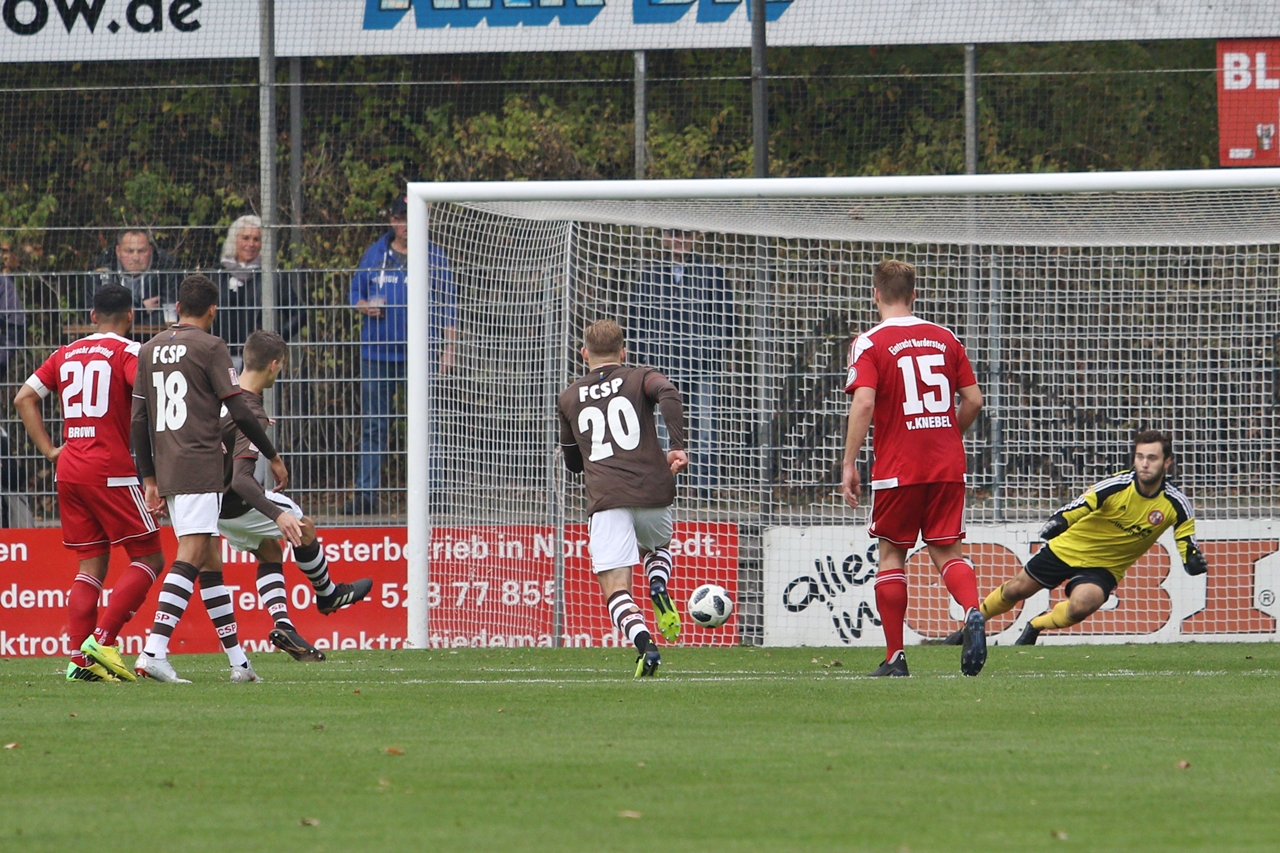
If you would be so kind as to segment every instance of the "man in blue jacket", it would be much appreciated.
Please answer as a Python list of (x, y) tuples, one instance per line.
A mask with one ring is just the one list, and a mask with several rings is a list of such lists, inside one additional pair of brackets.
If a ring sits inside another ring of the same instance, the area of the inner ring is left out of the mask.
[[(361, 315), (361, 401), (363, 424), (355, 495), (341, 510), (346, 515), (374, 513), (379, 509), (378, 493), (383, 457), (387, 451), (393, 396), (404, 388), (407, 330), (407, 202), (402, 196), (391, 203), (390, 230), (365, 252), (352, 279), (350, 302)], [(447, 257), (438, 246), (428, 243), (432, 305), (429, 334), (431, 367), (442, 375), (451, 372), (455, 358), (457, 293)], [(433, 457), (432, 490), (440, 489), (442, 479), (438, 464)]]

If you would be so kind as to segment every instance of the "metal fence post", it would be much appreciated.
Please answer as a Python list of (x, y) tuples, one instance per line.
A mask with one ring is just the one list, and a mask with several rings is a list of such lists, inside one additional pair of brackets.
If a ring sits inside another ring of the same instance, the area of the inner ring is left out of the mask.
[(1003, 484), (1005, 467), (1001, 417), (1003, 372), (1001, 337), (1002, 333), (1002, 257), (993, 251), (990, 260), (990, 292), (988, 345), (991, 382), (986, 401), (991, 433), (992, 475), (992, 491), (994, 515), (997, 521), (1004, 521), (1004, 505)]
[(292, 212), (291, 247), (294, 259), (298, 258), (303, 244), (303, 207), (304, 203), (302, 185), (303, 159), (303, 80), (302, 57), (293, 57), (290, 62), (290, 197)]
[(275, 275), (277, 267), (276, 200), (276, 113), (275, 90), (276, 78), (274, 12), (274, 0), (259, 0), (260, 44), (259, 68), (260, 144), (260, 217), (262, 222), (261, 271), (262, 306), (261, 325), (264, 330), (275, 330), (275, 310), (276, 298)]
[[(260, 142), (261, 266), (261, 329), (276, 331), (277, 216), (276, 211), (276, 143), (277, 137), (275, 87), (276, 83), (274, 0), (259, 0), (260, 40), (259, 73)], [(279, 397), (275, 388), (264, 390), (264, 410), (273, 418), (279, 414)], [(273, 426), (272, 435), (277, 435)]]
[(647, 62), (645, 50), (636, 50), (634, 54), (634, 110), (635, 178), (642, 181), (646, 176), (647, 107)]
[(752, 21), (751, 40), (751, 73), (753, 129), (754, 178), (769, 177), (767, 75), (766, 0), (751, 0)]
[(965, 174), (978, 174), (978, 141), (977, 118), (977, 83), (976, 79), (977, 67), (976, 44), (965, 44), (964, 87), (965, 147)]

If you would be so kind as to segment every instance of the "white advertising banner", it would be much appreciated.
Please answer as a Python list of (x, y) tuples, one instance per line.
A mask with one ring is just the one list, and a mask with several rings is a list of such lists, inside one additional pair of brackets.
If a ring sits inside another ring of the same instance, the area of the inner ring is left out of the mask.
[[(278, 56), (425, 54), (515, 51), (615, 50), (747, 47), (750, 42), (749, 0), (275, 0)], [(1218, 2), (1214, 0), (939, 0), (767, 0), (768, 43), (779, 46), (867, 45), (1271, 37), (1275, 35), (1275, 2)], [(244, 58), (258, 56), (258, 0), (0, 0), (0, 62), (31, 62), (150, 59)]]
[[(1041, 634), (1040, 643), (1105, 643), (1193, 641), (1276, 641), (1280, 606), (1280, 522), (1265, 520), (1198, 522), (1198, 538), (1210, 564), (1209, 574), (1195, 577), (1185, 574), (1171, 533), (1167, 533), (1130, 571), (1102, 610), (1074, 628)], [(877, 546), (864, 527), (773, 528), (764, 533), (764, 642), (766, 646), (880, 646), (884, 643), (873, 587), (878, 559)], [(923, 549), (916, 549), (908, 559), (909, 604), (904, 637), (909, 645), (942, 638), (960, 627), (961, 609), (948, 595)], [(1032, 525), (969, 527), (965, 554), (975, 563), (980, 597), (1017, 572), (1040, 546)], [(1062, 588), (1042, 592), (990, 623), (989, 634), (997, 644), (1011, 644), (1029, 620), (1062, 599)]]

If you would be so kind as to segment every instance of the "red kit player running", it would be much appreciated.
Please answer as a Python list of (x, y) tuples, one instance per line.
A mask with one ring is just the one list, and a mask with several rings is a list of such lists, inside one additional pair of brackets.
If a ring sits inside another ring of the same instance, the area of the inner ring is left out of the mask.
[(883, 322), (856, 339), (851, 348), (845, 391), (852, 396), (843, 466), (842, 491), (846, 503), (857, 508), (861, 489), (856, 460), (874, 417), (874, 459), (871, 481), (874, 496), (870, 534), (879, 539), (879, 566), (875, 583), (876, 600), (886, 639), (886, 660), (872, 676), (909, 676), (903, 645), (904, 619), (908, 601), (905, 568), (907, 552), (922, 537), (950, 595), (966, 610), (960, 671), (969, 676), (978, 675), (986, 661), (985, 619), (980, 611), (974, 569), (963, 558), (965, 456), (962, 437), (981, 409), (984, 401), (963, 345), (950, 330), (913, 316), (915, 269), (910, 263), (885, 259), (875, 269), (873, 296)]
[[(49, 461), (56, 461), (56, 476), (64, 544), (79, 555), (79, 569), (69, 596), (69, 640), (74, 650), (66, 674), (68, 680), (95, 681), (136, 680), (114, 645), (119, 631), (141, 605), (164, 562), (157, 525), (145, 506), (130, 447), (132, 396), (139, 344), (125, 338), (133, 323), (132, 293), (120, 285), (107, 285), (95, 292), (92, 319), (99, 332), (59, 348), (33, 374), (16, 394), (15, 405), (36, 447)], [(98, 606), (113, 544), (122, 546), (132, 561), (117, 581), (101, 620), (98, 616)], [(60, 398), (65, 425), (63, 445), (54, 446), (42, 419), (40, 402), (53, 392)]]

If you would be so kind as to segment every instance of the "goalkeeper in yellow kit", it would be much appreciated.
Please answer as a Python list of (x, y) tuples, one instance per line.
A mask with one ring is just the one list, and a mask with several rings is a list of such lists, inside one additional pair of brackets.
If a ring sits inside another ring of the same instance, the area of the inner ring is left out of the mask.
[[(980, 610), (988, 620), (1007, 611), (1043, 589), (1052, 589), (1065, 582), (1067, 599), (1031, 620), (1014, 645), (1034, 645), (1042, 630), (1067, 628), (1084, 620), (1102, 606), (1128, 570), (1168, 527), (1172, 527), (1184, 568), (1190, 576), (1206, 573), (1208, 565), (1195, 539), (1193, 508), (1188, 497), (1165, 479), (1173, 460), (1171, 437), (1152, 429), (1135, 436), (1133, 468), (1094, 485), (1078, 499), (1054, 513), (1038, 534), (1047, 542), (1017, 575), (987, 595)], [(946, 644), (959, 644), (961, 631), (948, 636)]]

